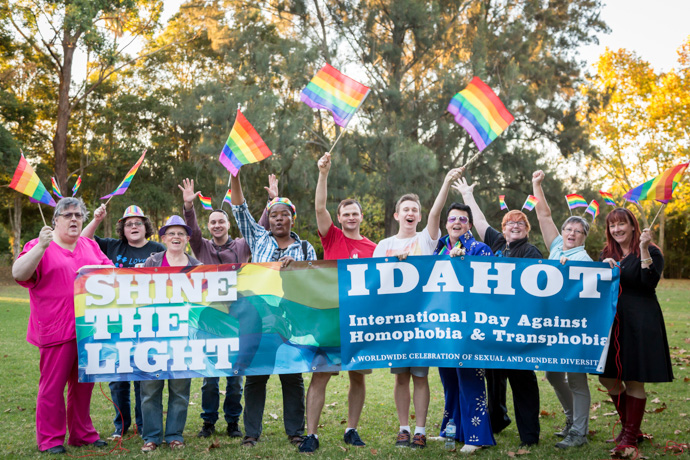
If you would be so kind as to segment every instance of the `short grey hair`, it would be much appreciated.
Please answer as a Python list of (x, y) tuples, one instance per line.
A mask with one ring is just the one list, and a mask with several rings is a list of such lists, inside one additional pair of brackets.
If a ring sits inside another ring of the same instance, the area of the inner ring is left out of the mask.
[(87, 222), (89, 214), (85, 204), (82, 198), (70, 197), (66, 197), (59, 200), (55, 208), (52, 221), (54, 227), (57, 217), (67, 208), (76, 207), (80, 207), (80, 211), (84, 216), (83, 222)]
[(582, 217), (578, 216), (571, 216), (561, 225), (561, 233), (569, 223), (576, 223), (581, 225), (583, 229), (585, 237), (589, 234), (590, 225), (587, 220)]

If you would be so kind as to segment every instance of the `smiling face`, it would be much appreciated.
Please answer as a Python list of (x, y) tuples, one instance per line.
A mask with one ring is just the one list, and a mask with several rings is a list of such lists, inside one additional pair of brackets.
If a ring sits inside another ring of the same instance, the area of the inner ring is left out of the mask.
[(144, 221), (141, 217), (130, 217), (125, 220), (123, 228), (125, 238), (129, 244), (135, 246), (145, 240), (145, 236), (146, 232)]
[(285, 204), (276, 204), (271, 207), (269, 211), (269, 222), (270, 230), (275, 237), (279, 238), (289, 236), (293, 225), (293, 221), (291, 209)]
[(79, 237), (82, 229), (84, 218), (81, 208), (77, 206), (71, 206), (65, 208), (55, 219), (55, 226), (54, 230), (60, 240), (68, 242), (76, 241)]
[(632, 224), (627, 220), (617, 220), (609, 222), (608, 227), (608, 231), (613, 239), (619, 244), (621, 248), (626, 249), (630, 247), (630, 243), (633, 238), (634, 228)]
[(163, 244), (165, 244), (167, 250), (173, 253), (183, 253), (189, 240), (189, 237), (184, 227), (180, 226), (171, 226), (166, 229), (162, 239)]
[(574, 222), (570, 222), (562, 229), (563, 245), (563, 249), (566, 250), (572, 249), (576, 247), (583, 246), (586, 238), (585, 230), (581, 224)]
[(212, 237), (216, 243), (224, 244), (223, 243), (228, 240), (229, 222), (225, 214), (215, 211), (210, 214), (207, 227)]
[(502, 231), (507, 243), (510, 243), (527, 237), (529, 232), (528, 227), (528, 222), (522, 216), (514, 215), (503, 223)]
[(456, 209), (452, 209), (448, 215), (446, 226), (446, 229), (450, 237), (451, 243), (455, 244), (459, 238), (472, 228), (472, 225), (469, 221), (469, 214), (465, 211)]
[(357, 204), (349, 204), (351, 205), (342, 206), (339, 211), (337, 218), (341, 226), (344, 231), (358, 231), (360, 226), (363, 219), (363, 216), (359, 207)]
[(394, 219), (399, 223), (400, 230), (406, 233), (416, 233), (417, 225), (422, 219), (420, 205), (416, 202), (411, 200), (407, 200), (400, 203), (398, 210), (394, 215)]

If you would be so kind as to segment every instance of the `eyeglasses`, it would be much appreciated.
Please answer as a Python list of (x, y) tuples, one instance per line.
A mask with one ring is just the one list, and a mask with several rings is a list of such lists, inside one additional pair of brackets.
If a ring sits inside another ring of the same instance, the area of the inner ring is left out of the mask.
[(172, 237), (178, 237), (182, 238), (183, 237), (187, 237), (187, 234), (184, 232), (169, 232), (165, 233), (165, 236)]
[(516, 226), (520, 228), (525, 228), (526, 226), (526, 222), (524, 221), (516, 221), (518, 222), (513, 221), (509, 221), (505, 223), (506, 227), (512, 227)]
[(58, 215), (68, 220), (72, 220), (70, 219), (75, 218), (78, 220), (82, 220), (84, 218), (84, 214), (80, 212), (69, 212), (67, 213), (63, 213)]
[(584, 232), (580, 230), (570, 228), (566, 228), (561, 231), (565, 234), (566, 233), (574, 233), (577, 235), (584, 235)]
[(124, 225), (125, 227), (129, 228), (136, 227), (140, 227), (144, 225), (144, 223), (140, 221), (136, 221), (132, 222), (129, 222)]
[(453, 223), (457, 221), (462, 224), (466, 224), (469, 222), (469, 218), (466, 216), (451, 216), (447, 219), (448, 223)]

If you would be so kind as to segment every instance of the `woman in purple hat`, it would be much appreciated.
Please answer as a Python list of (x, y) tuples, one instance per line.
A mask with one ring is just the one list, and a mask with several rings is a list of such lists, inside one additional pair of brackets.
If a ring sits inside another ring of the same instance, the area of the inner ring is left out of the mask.
[[(184, 442), (182, 434), (186, 423), (190, 391), (191, 379), (168, 379), (169, 395), (166, 425), (163, 433), (163, 396), (164, 380), (146, 380), (141, 382), (141, 392), (143, 425), (142, 436), (144, 443), (141, 449), (144, 453), (154, 451), (164, 440), (171, 449), (184, 448)], [(172, 215), (159, 231), (162, 243), (166, 246), (166, 251), (151, 255), (144, 263), (144, 267), (165, 267), (202, 265), (199, 261), (185, 252), (191, 230), (180, 216)]]

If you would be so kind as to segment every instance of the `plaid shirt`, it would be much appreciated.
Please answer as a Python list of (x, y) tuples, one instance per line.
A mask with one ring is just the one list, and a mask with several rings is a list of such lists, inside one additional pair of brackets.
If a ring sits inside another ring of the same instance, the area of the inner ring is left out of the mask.
[(291, 232), (291, 237), (295, 240), (288, 248), (281, 250), (271, 232), (267, 230), (257, 223), (251, 215), (245, 202), (238, 206), (232, 204), (232, 212), (235, 218), (240, 231), (251, 251), (252, 255), (252, 262), (273, 262), (277, 261), (284, 256), (291, 256), (296, 261), (313, 260), (317, 259), (314, 249), (310, 243), (306, 240), (307, 252), (306, 256), (303, 252), (302, 247), (302, 242), (296, 233)]

